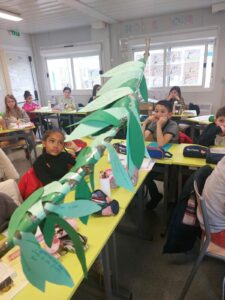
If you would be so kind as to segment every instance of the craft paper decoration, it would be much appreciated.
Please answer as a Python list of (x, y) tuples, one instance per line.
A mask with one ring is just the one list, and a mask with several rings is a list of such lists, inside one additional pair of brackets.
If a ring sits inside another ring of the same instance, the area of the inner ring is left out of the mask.
[[(130, 178), (134, 175), (141, 166), (146, 151), (139, 118), (138, 92), (146, 102), (148, 97), (146, 82), (143, 74), (148, 55), (149, 44), (143, 59), (138, 61), (125, 63), (106, 72), (103, 77), (110, 77), (98, 93), (98, 97), (80, 111), (92, 113), (78, 123), (78, 125), (65, 140), (70, 141), (83, 137), (93, 135), (93, 142), (81, 151), (76, 159), (76, 163), (64, 177), (57, 182), (53, 182), (37, 190), (16, 209), (9, 222), (8, 235), (8, 242), (3, 246), (9, 250), (15, 245), (20, 246), (21, 262), (24, 273), (31, 284), (44, 292), (46, 281), (71, 287), (74, 283), (70, 275), (60, 262), (39, 246), (34, 234), (39, 226), (46, 244), (51, 247), (55, 232), (54, 228), (57, 224), (68, 233), (74, 245), (78, 259), (86, 277), (87, 271), (84, 250), (78, 234), (75, 229), (63, 218), (67, 217), (80, 218), (82, 222), (88, 225), (88, 216), (99, 211), (101, 207), (91, 200), (91, 189), (94, 190), (94, 166), (107, 149), (109, 153), (113, 175), (117, 184), (133, 192), (133, 186)], [(127, 157), (128, 173), (122, 165), (115, 150), (110, 142), (122, 126), (127, 128)], [(64, 203), (64, 199), (69, 192), (75, 190), (76, 200), (69, 203)], [(90, 178), (90, 187), (84, 180), (88, 174)]]

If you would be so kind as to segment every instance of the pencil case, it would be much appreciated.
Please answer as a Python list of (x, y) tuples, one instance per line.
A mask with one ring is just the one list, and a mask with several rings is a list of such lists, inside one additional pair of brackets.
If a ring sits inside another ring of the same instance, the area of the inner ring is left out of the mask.
[(117, 152), (118, 153), (127, 155), (126, 154), (127, 152), (126, 147), (126, 146), (120, 143), (114, 143), (113, 145), (115, 149)]
[(183, 151), (183, 155), (184, 157), (201, 158), (206, 158), (207, 153), (209, 152), (209, 148), (204, 146), (196, 145), (189, 145), (185, 147), (184, 147)]
[(169, 152), (164, 150), (164, 149), (159, 147), (147, 146), (147, 150), (149, 154), (150, 157), (156, 159), (171, 158), (172, 156), (173, 155)]
[(225, 155), (225, 154), (219, 153), (214, 153), (208, 152), (206, 156), (206, 163), (213, 164), (217, 164)]

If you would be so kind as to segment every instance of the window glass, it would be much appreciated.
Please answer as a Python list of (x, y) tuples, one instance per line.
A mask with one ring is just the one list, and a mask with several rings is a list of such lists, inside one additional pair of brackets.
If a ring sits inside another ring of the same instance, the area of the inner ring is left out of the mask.
[[(160, 49), (156, 50), (151, 50), (150, 55), (150, 56), (146, 65), (145, 72), (145, 76), (147, 85), (149, 89), (155, 87), (162, 87), (163, 85), (163, 79), (164, 59), (164, 51), (163, 49)], [(143, 58), (144, 51), (134, 52), (134, 59), (137, 60), (141, 58)]]
[(73, 64), (75, 80), (76, 85), (76, 89), (92, 89), (95, 84), (101, 84), (99, 72), (100, 70), (100, 64), (99, 57), (100, 56), (96, 55), (94, 56), (77, 57), (73, 58)]
[(179, 47), (168, 49), (167, 52), (166, 82), (167, 82), (168, 86), (172, 86), (176, 85), (181, 86), (202, 86), (204, 58), (205, 45), (199, 45), (197, 46)]
[(213, 73), (212, 74), (213, 60), (214, 49), (214, 45), (213, 43), (209, 43), (208, 45), (207, 58), (206, 63), (206, 67), (205, 84), (205, 88), (209, 88), (210, 86)]
[(74, 87), (72, 78), (71, 59), (69, 58), (62, 58), (58, 59), (47, 59), (47, 64), (48, 72), (50, 83), (50, 90), (63, 90), (64, 86), (69, 86), (72, 90)]

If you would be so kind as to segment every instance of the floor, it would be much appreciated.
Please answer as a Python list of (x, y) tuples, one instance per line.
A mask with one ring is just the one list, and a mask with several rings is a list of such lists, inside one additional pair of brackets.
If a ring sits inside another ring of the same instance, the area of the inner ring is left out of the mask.
[[(198, 243), (191, 253), (185, 254), (162, 254), (162, 250), (166, 239), (160, 236), (161, 223), (162, 203), (153, 211), (146, 211), (144, 216), (145, 222), (145, 229), (153, 234), (153, 241), (148, 241), (117, 232), (118, 263), (119, 269), (119, 275), (121, 286), (125, 287), (131, 291), (133, 300), (174, 300), (178, 299), (186, 278), (189, 273), (198, 253)], [(222, 300), (222, 284), (224, 273), (224, 262), (214, 259), (206, 258), (202, 264), (193, 282), (185, 300)], [(75, 294), (72, 298), (74, 300), (99, 300), (104, 299), (104, 291), (101, 276), (96, 274), (95, 270), (92, 270), (87, 280), (83, 281)], [(29, 161), (25, 160), (24, 150), (17, 150), (8, 154), (21, 175), (30, 167)], [(129, 209), (129, 213), (122, 222), (131, 224), (131, 219), (135, 217), (135, 204)], [(38, 149), (39, 154), (42, 150)]]

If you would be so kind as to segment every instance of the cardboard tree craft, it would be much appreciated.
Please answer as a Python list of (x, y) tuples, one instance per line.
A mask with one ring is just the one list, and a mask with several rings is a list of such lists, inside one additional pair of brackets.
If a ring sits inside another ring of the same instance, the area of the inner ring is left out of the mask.
[[(25, 275), (31, 284), (44, 291), (46, 281), (61, 285), (73, 286), (73, 281), (70, 275), (60, 262), (42, 248), (41, 248), (34, 235), (38, 226), (41, 230), (46, 244), (51, 247), (54, 237), (56, 224), (63, 228), (73, 241), (77, 256), (83, 269), (84, 276), (87, 275), (85, 256), (82, 244), (77, 233), (64, 218), (78, 218), (87, 225), (89, 215), (102, 209), (91, 200), (91, 193), (89, 187), (83, 178), (89, 173), (92, 189), (94, 189), (94, 166), (101, 157), (106, 148), (108, 150), (113, 173), (117, 185), (133, 191), (133, 186), (130, 178), (136, 169), (140, 168), (146, 151), (140, 123), (137, 97), (138, 91), (147, 102), (147, 88), (143, 73), (148, 56), (148, 51), (145, 51), (144, 59), (137, 61), (127, 62), (112, 69), (102, 76), (109, 78), (99, 92), (97, 99), (86, 106), (80, 111), (92, 113), (80, 121), (78, 125), (68, 137), (67, 141), (92, 135), (96, 136), (91, 145), (82, 150), (78, 156), (74, 167), (58, 182), (53, 182), (35, 191), (14, 213), (11, 218), (8, 229), (8, 240), (1, 252), (9, 251), (15, 244), (20, 247), (22, 269)], [(111, 140), (122, 126), (127, 123), (127, 161), (128, 173), (123, 167), (114, 148), (110, 143)], [(65, 196), (76, 188), (76, 202), (64, 203)]]

